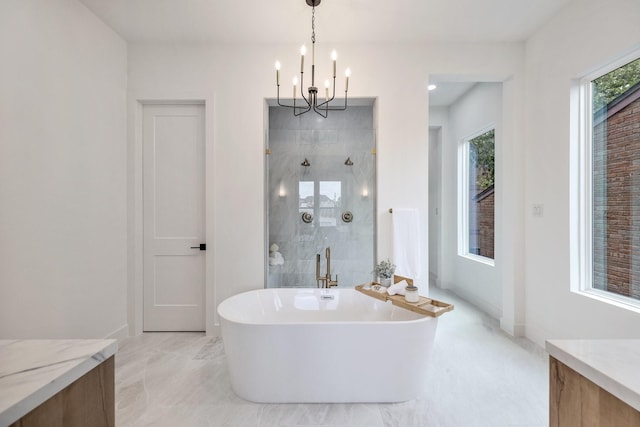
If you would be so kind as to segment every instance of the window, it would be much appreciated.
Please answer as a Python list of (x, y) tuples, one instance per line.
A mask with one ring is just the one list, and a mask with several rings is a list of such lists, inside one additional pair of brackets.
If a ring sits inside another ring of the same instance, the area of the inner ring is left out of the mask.
[(314, 194), (314, 181), (299, 181), (299, 194), (298, 198), (299, 212), (301, 214), (307, 213), (313, 216), (315, 203)]
[(495, 207), (495, 128), (488, 128), (464, 140), (462, 147), (461, 172), (461, 217), (462, 239), (460, 245), (460, 255), (485, 258), (490, 260), (494, 260)]
[(309, 214), (309, 222), (314, 221), (314, 218), (318, 218), (317, 222), (320, 227), (334, 227), (338, 225), (338, 220), (341, 211), (342, 181), (300, 181), (298, 185), (298, 191), (299, 195), (298, 202), (299, 214)]
[(319, 222), (320, 226), (338, 226), (338, 218), (340, 214), (341, 196), (341, 181), (320, 181), (319, 185), (320, 201), (320, 209)]
[(636, 54), (637, 59), (614, 64), (582, 80), (581, 89), (585, 128), (583, 142), (585, 151), (584, 202), (583, 210), (584, 235), (586, 250), (583, 256), (588, 258), (581, 263), (585, 267), (583, 289), (599, 291), (611, 297), (636, 300), (640, 300), (640, 59)]

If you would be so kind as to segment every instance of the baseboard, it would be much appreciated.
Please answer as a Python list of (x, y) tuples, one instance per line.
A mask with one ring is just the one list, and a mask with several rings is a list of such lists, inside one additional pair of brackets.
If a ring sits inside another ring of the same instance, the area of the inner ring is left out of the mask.
[(507, 333), (515, 337), (525, 337), (526, 330), (524, 324), (514, 324), (505, 322), (504, 318), (500, 318), (500, 328)]
[(124, 325), (114, 331), (106, 336), (105, 339), (116, 339), (119, 343), (124, 339), (129, 337), (129, 328), (128, 324), (124, 324)]
[(214, 325), (209, 327), (208, 327), (206, 331), (206, 336), (213, 337), (220, 337), (221, 335), (221, 326), (219, 325)]
[(432, 272), (430, 272), (429, 275), (429, 286), (434, 286), (438, 288), (442, 287), (441, 286), (440, 280), (438, 275)]
[(532, 324), (534, 322), (528, 322), (525, 328), (525, 337), (531, 341), (537, 344), (543, 348), (545, 348), (546, 342), (552, 335), (542, 327)]
[(516, 337), (525, 337), (526, 333), (526, 328), (525, 324), (522, 324), (518, 323), (514, 325), (514, 333)]
[(479, 296), (475, 294), (467, 292), (464, 290), (454, 286), (448, 288), (443, 288), (452, 292), (458, 296), (490, 316), (497, 320), (501, 318), (502, 314), (501, 310), (490, 303)]

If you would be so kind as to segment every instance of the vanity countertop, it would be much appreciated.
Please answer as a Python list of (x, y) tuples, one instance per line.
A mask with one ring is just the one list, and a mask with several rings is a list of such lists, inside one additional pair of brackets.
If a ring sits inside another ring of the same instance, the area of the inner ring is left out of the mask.
[(547, 340), (546, 345), (546, 351), (553, 357), (603, 389), (607, 391), (640, 412), (640, 339), (603, 339), (601, 340)]
[(54, 395), (116, 353), (117, 349), (117, 340), (102, 339), (98, 340), (78, 339), (76, 340), (0, 340), (0, 427), (8, 426), (31, 411)]

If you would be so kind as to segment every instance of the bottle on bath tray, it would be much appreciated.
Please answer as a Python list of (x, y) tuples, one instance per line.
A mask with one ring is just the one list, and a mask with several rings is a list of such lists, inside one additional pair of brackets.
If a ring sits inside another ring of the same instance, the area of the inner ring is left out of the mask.
[(419, 302), (419, 298), (418, 289), (416, 286), (408, 285), (405, 289), (405, 298), (406, 302), (415, 303)]

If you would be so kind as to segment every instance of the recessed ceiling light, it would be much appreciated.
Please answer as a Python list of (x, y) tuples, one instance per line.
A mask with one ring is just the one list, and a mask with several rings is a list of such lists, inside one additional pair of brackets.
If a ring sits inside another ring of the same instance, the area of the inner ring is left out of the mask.
[(428, 90), (431, 91), (435, 90), (438, 87), (434, 84), (429, 84), (428, 86)]

